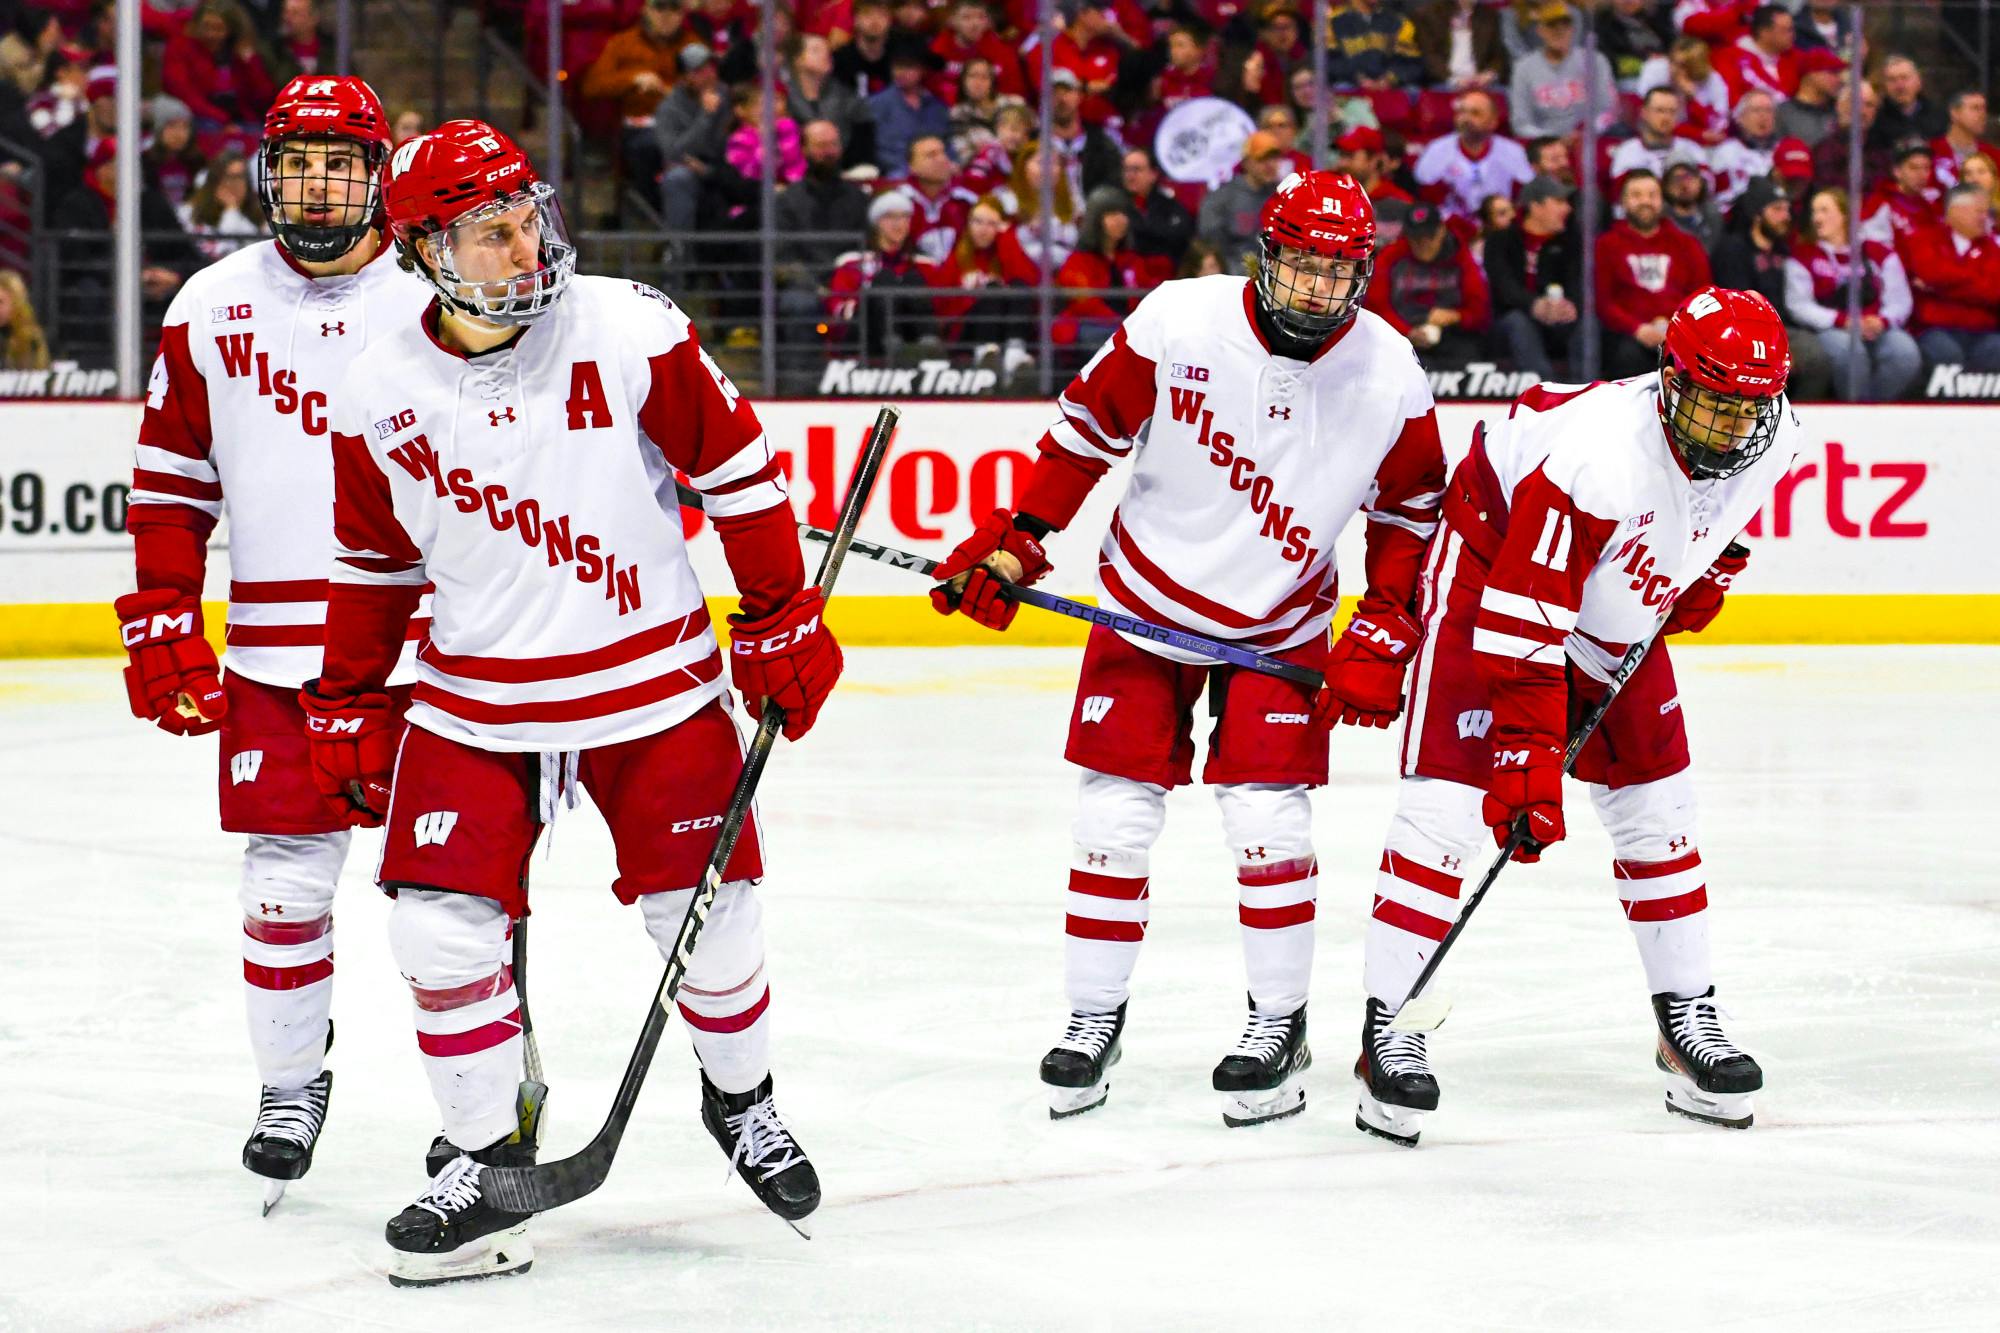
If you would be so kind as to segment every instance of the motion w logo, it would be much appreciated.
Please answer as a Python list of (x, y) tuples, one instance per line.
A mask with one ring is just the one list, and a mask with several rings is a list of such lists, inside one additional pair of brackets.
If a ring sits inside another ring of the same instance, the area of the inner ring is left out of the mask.
[(457, 812), (441, 811), (420, 815), (416, 821), (414, 831), (415, 846), (437, 845), (442, 846), (447, 840), (454, 828), (458, 817)]
[(230, 766), (232, 785), (240, 785), (247, 782), (254, 782), (258, 775), (263, 757), (263, 750), (247, 750), (231, 755)]
[(1114, 700), (1109, 696), (1089, 696), (1083, 701), (1080, 711), (1081, 721), (1085, 723), (1097, 723), (1102, 721), (1113, 706)]

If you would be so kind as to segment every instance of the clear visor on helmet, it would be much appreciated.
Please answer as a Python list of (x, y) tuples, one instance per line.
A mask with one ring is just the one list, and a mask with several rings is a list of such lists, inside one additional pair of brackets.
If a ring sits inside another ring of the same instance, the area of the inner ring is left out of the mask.
[(1727, 477), (1747, 468), (1772, 445), (1779, 421), (1782, 400), (1776, 395), (1757, 397), (1727, 394), (1696, 384), (1669, 366), (1663, 369), (1661, 383), (1663, 413), (1672, 444), (1692, 477), (1707, 479)]
[(461, 312), (498, 325), (524, 325), (539, 318), (563, 291), (575, 270), (576, 252), (568, 239), (553, 187), (539, 181), (520, 192), (467, 213), (445, 230), (423, 241), (433, 283), (449, 303)]
[(355, 138), (340, 136), (291, 136), (265, 142), (259, 154), (259, 195), (279, 239), (294, 256), (308, 262), (328, 262), (346, 253), (373, 226), (379, 211), (379, 148)]
[(1372, 272), (1373, 258), (1357, 261), (1319, 255), (1288, 246), (1273, 246), (1267, 238), (1261, 241), (1256, 287), (1267, 315), (1278, 329), (1292, 337), (1313, 342), (1324, 338), (1352, 318), (1359, 308)]

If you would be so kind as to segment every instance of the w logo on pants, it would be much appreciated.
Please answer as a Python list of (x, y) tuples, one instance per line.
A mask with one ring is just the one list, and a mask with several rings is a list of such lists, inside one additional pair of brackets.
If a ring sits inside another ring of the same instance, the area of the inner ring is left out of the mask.
[(1102, 721), (1113, 706), (1114, 700), (1109, 696), (1090, 696), (1084, 699), (1080, 709), (1080, 720), (1085, 723), (1097, 723)]
[(414, 829), (414, 841), (416, 846), (436, 845), (443, 846), (454, 829), (458, 816), (457, 812), (442, 811), (423, 814), (417, 818)]
[(232, 785), (240, 785), (247, 782), (254, 782), (258, 775), (263, 757), (262, 750), (249, 750), (236, 753), (230, 757), (230, 768)]

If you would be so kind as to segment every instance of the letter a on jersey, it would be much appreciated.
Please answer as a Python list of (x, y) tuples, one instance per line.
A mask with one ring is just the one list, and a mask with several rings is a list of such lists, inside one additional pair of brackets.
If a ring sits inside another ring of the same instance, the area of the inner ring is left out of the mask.
[(568, 429), (575, 430), (606, 428), (613, 425), (613, 418), (597, 364), (593, 360), (573, 363), (570, 393), (566, 403)]

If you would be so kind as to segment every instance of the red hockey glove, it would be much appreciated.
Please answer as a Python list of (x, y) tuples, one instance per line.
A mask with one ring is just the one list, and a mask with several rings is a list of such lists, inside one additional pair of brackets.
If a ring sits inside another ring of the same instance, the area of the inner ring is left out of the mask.
[[(930, 592), (934, 607), (942, 616), (960, 611), (981, 625), (1004, 632), (1018, 611), (1018, 604), (1002, 595), (1004, 585), (1029, 586), (1043, 578), (1051, 568), (1040, 540), (1014, 526), (1014, 512), (998, 508), (933, 571), (940, 584)], [(1003, 552), (1021, 565), (1020, 576), (1011, 580), (993, 569), (989, 562)]]
[(732, 680), (753, 715), (760, 715), (767, 697), (784, 709), (783, 735), (796, 742), (811, 729), (823, 704), (842, 672), (843, 658), (839, 646), (822, 619), (823, 595), (818, 588), (807, 588), (795, 594), (775, 612), (753, 621), (738, 615), (730, 615)]
[(1482, 806), (1483, 819), (1494, 833), (1496, 845), (1504, 845), (1516, 821), (1526, 818), (1528, 839), (1512, 855), (1517, 862), (1535, 862), (1544, 848), (1565, 838), (1562, 808), (1562, 752), (1555, 747), (1529, 744), (1516, 748), (1496, 745), (1493, 755), (1494, 765)]
[(1337, 723), (1385, 728), (1399, 716), (1404, 705), (1403, 684), (1409, 662), (1414, 658), (1421, 643), (1422, 627), (1405, 609), (1393, 605), (1372, 606), (1364, 601), (1330, 650), (1325, 682), (1314, 705), (1314, 723), (1328, 729)]
[(316, 784), (328, 803), (352, 826), (378, 827), (386, 817), (400, 733), (389, 696), (382, 691), (329, 697), (318, 694), (319, 680), (308, 681), (298, 696), (306, 716), (311, 763)]
[(217, 729), (227, 709), (216, 656), (202, 633), (202, 618), (198, 600), (173, 589), (163, 588), (128, 593), (113, 604), (121, 623), (121, 637), (131, 659), (123, 673), (133, 714), (175, 735), (203, 734)]
[(1669, 615), (1664, 630), (1666, 634), (1697, 633), (1705, 629), (1718, 615), (1734, 577), (1747, 566), (1750, 551), (1733, 541), (1716, 559), (1702, 576), (1687, 588), (1677, 600)]

